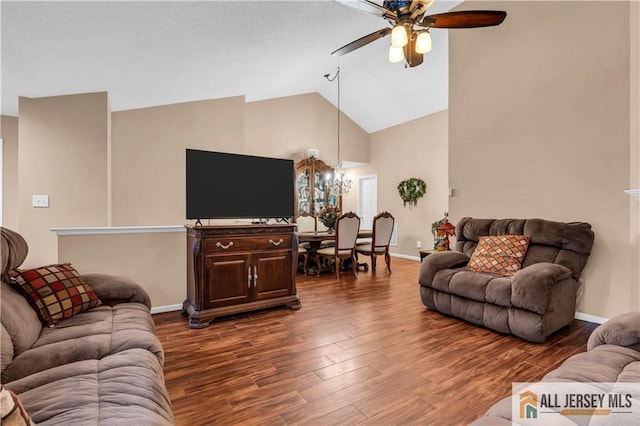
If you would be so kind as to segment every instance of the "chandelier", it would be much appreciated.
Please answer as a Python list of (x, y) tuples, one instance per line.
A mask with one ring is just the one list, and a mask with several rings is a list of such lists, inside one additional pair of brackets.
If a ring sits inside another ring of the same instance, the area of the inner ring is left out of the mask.
[(332, 174), (330, 171), (325, 178), (325, 185), (331, 196), (340, 197), (348, 194), (352, 184), (351, 179), (345, 175), (340, 156), (340, 124), (341, 120), (340, 99), (340, 67), (338, 67), (336, 73), (333, 77), (329, 77), (329, 74), (325, 74), (324, 76), (328, 81), (332, 82), (337, 79), (337, 159), (337, 164)]

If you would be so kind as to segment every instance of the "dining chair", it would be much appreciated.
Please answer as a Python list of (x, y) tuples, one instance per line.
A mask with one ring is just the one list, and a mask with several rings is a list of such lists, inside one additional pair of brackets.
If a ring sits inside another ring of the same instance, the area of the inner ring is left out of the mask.
[(309, 255), (309, 250), (303, 246), (299, 246), (298, 249), (298, 257), (302, 256), (303, 258), (303, 269), (305, 276), (307, 273), (307, 267)]
[(297, 226), (297, 232), (316, 232), (316, 217), (312, 215), (307, 212), (302, 212), (295, 217), (295, 222)]
[(389, 246), (395, 221), (393, 216), (388, 212), (385, 211), (380, 213), (374, 217), (373, 224), (372, 241), (368, 244), (360, 244), (356, 246), (356, 260), (359, 253), (360, 254), (371, 256), (371, 263), (372, 271), (375, 271), (376, 267), (376, 259), (378, 255), (383, 254), (385, 257), (385, 261), (389, 272), (391, 274)]
[[(312, 215), (307, 212), (302, 212), (293, 218), (297, 226), (297, 232), (316, 232), (316, 217)], [(308, 242), (304, 242), (299, 245), (298, 257), (303, 257), (303, 270), (306, 276), (307, 272), (307, 266), (309, 255), (310, 244)]]
[[(317, 251), (319, 258), (325, 258), (335, 263), (336, 279), (339, 280), (341, 261), (349, 258), (353, 259), (353, 272), (357, 278), (357, 263), (355, 255), (355, 246), (360, 223), (360, 218), (353, 212), (349, 212), (342, 215), (336, 220), (335, 235), (336, 239), (334, 247), (330, 247), (322, 248)], [(318, 261), (318, 276), (320, 271), (319, 259)]]

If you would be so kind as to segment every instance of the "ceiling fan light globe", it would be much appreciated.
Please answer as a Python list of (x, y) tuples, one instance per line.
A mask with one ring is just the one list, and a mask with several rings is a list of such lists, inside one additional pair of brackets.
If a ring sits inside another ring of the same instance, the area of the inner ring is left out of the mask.
[(391, 35), (391, 44), (392, 46), (401, 48), (405, 46), (408, 42), (408, 36), (406, 27), (401, 24), (397, 24), (393, 29)]
[(423, 31), (418, 34), (415, 47), (416, 53), (422, 54), (427, 53), (432, 50), (432, 42), (430, 34), (428, 31)]
[(404, 52), (402, 47), (400, 47), (390, 46), (389, 53), (389, 60), (390, 62), (395, 63), (400, 62), (404, 60)]

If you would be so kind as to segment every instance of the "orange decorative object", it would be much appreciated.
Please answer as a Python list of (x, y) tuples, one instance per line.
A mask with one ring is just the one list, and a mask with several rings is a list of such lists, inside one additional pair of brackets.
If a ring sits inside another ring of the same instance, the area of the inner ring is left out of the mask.
[(437, 228), (437, 251), (445, 251), (450, 249), (449, 236), (455, 236), (455, 226), (448, 222), (448, 213), (445, 213), (445, 217), (443, 219), (441, 224)]

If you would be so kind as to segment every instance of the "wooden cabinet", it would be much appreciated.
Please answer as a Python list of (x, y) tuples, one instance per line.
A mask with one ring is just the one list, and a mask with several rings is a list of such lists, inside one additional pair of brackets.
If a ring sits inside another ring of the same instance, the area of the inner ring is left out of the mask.
[(199, 226), (187, 225), (187, 298), (183, 304), (183, 312), (189, 316), (189, 328), (205, 328), (217, 317), (282, 305), (286, 305), (292, 309), (299, 309), (301, 305), (296, 291), (295, 280), (295, 262), (297, 255), (297, 240), (294, 235), (295, 225)]
[(341, 210), (341, 197), (331, 193), (328, 189), (326, 185), (327, 180), (326, 176), (333, 173), (334, 169), (315, 157), (310, 157), (300, 161), (295, 165), (296, 181), (295, 189), (296, 209), (295, 215), (305, 212), (317, 216), (320, 211), (327, 205), (337, 205)]

